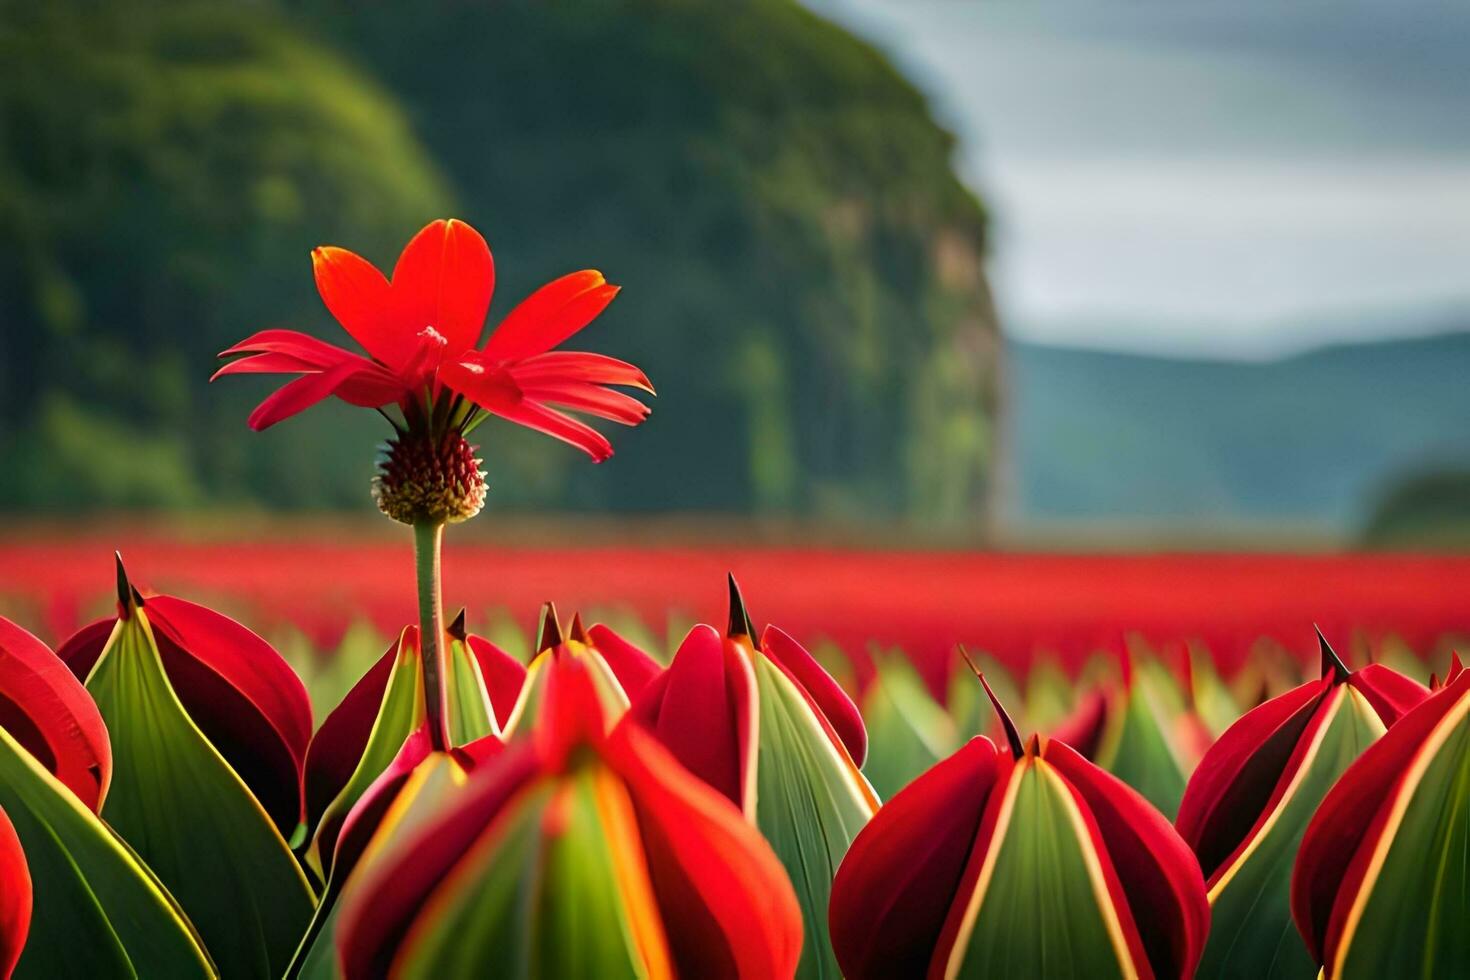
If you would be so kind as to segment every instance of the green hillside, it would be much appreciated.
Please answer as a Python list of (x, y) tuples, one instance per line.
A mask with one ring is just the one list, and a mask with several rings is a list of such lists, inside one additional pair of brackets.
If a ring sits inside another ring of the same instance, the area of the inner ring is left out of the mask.
[(259, 327), (283, 324), (341, 340), (312, 293), (307, 250), (323, 241), (348, 245), (382, 264), (427, 219), (454, 212), (482, 229), (497, 254), (499, 312), (544, 281), (579, 267), (599, 267), (625, 291), (584, 343), (638, 361), (660, 390), (651, 421), (618, 437), (616, 458), (595, 469), (566, 448), (495, 423), (482, 427), (495, 506), (912, 516), (938, 523), (972, 522), (983, 510), (988, 484), (997, 335), (983, 270), (985, 212), (952, 172), (953, 145), (918, 93), (872, 48), (786, 0), (724, 5), (655, 0), (409, 5), (63, 3), (3, 6), (1, 101), (8, 117), (34, 122), (0, 137), (0, 209), (5, 254), (22, 260), (0, 273), (7, 296), (3, 339), (0, 507), (49, 508), (236, 504), (370, 508), (365, 487), (381, 422), (335, 405), (254, 437), (242, 425), (248, 404), (269, 390), (265, 381), (204, 388), (215, 350)]
[(1310, 520), (1345, 530), (1360, 527), (1388, 488), (1409, 472), (1470, 464), (1470, 385), (1470, 334), (1456, 333), (1417, 339), (1332, 347), (1266, 363), (1168, 359), (1013, 343), (1007, 351), (1013, 398), (1017, 508), (1028, 520), (1144, 517), (1185, 522)]

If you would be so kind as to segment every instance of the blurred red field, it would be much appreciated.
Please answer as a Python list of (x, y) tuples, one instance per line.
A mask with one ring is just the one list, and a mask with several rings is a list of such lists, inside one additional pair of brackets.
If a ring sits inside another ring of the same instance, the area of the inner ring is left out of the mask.
[[(673, 614), (717, 622), (724, 616), (726, 571), (737, 574), (754, 613), (809, 641), (829, 639), (860, 659), (872, 643), (907, 649), (936, 686), (954, 642), (972, 644), (1013, 665), (1045, 650), (1070, 665), (1096, 649), (1117, 649), (1130, 632), (1157, 646), (1191, 640), (1206, 644), (1225, 670), (1239, 663), (1259, 637), (1272, 638), (1308, 657), (1315, 649), (1314, 622), (1347, 647), (1350, 635), (1371, 646), (1393, 636), (1421, 652), (1470, 630), (1470, 613), (1458, 584), (1470, 577), (1470, 557), (1378, 554), (1313, 555), (1237, 554), (1084, 555), (704, 546), (501, 547), (452, 541), (445, 554), (446, 603), (478, 610), (505, 608), (529, 629), (540, 603), (551, 598), (564, 609), (622, 607), (656, 626)], [(414, 619), (410, 545), (383, 541), (337, 545), (324, 538), (194, 541), (164, 533), (132, 532), (0, 541), (0, 596), (55, 640), (105, 604), (111, 585), (111, 553), (120, 548), (137, 583), (227, 608), (258, 626), (293, 623), (326, 648), (352, 621), (365, 618), (387, 633)]]

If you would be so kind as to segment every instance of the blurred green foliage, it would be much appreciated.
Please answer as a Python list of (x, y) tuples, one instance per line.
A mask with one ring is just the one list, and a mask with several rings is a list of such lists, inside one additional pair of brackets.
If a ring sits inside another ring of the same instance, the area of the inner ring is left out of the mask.
[(950, 524), (982, 514), (990, 467), (998, 336), (984, 274), (985, 212), (952, 172), (953, 139), (934, 122), (922, 96), (872, 48), (787, 0), (716, 4), (660, 0), (402, 4), (59, 2), (29, 6), (2, 0), (0, 4), (0, 281), (5, 298), (0, 345), (0, 506), (28, 508), (218, 506), (369, 507), (366, 486), (382, 420), (335, 404), (252, 437), (243, 418), (269, 382), (249, 379), (205, 388), (215, 352), (259, 327), (287, 325), (345, 342), (315, 298), (307, 253), (316, 243), (341, 243), (388, 267), (402, 243), (427, 220), (452, 212), (481, 228), (497, 254), (498, 292), (491, 322), (541, 282), (579, 267), (599, 267), (626, 292), (576, 345), (617, 354), (643, 365), (660, 389), (652, 421), (616, 440), (619, 456), (595, 469), (566, 447), (498, 423), (479, 429), (498, 506), (907, 516)]

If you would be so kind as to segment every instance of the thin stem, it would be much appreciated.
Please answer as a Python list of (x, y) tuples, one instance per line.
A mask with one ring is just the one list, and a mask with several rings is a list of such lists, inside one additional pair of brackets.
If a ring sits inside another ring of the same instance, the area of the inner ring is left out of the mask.
[(445, 626), (443, 615), (441, 577), (441, 556), (444, 525), (440, 523), (422, 523), (414, 525), (421, 654), (423, 669), (426, 718), (432, 749), (442, 752), (451, 748), (448, 728), (446, 691)]

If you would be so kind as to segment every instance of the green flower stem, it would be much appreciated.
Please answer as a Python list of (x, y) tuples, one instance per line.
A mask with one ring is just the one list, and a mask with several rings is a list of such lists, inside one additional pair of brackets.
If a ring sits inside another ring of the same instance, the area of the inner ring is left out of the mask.
[(420, 641), (423, 670), (426, 717), (432, 749), (443, 752), (451, 747), (448, 729), (447, 702), (445, 686), (446, 666), (444, 646), (445, 626), (443, 615), (441, 579), (441, 558), (444, 523), (425, 522), (414, 525), (416, 573), (419, 611)]

